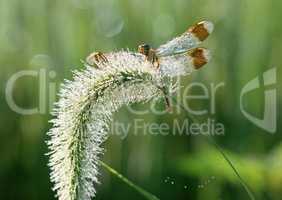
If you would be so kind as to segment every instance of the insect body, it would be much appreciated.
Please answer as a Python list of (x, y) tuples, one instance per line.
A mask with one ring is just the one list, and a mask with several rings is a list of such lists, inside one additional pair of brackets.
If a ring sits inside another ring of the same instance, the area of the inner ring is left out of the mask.
[(86, 63), (91, 66), (97, 66), (96, 63), (104, 63), (108, 62), (108, 60), (105, 55), (101, 52), (94, 52), (90, 54), (86, 59)]
[(156, 55), (156, 54), (155, 50), (150, 47), (150, 45), (146, 44), (142, 44), (138, 46), (138, 52), (144, 55), (145, 55), (147, 61), (151, 62), (154, 66), (159, 67), (159, 63), (158, 58)]

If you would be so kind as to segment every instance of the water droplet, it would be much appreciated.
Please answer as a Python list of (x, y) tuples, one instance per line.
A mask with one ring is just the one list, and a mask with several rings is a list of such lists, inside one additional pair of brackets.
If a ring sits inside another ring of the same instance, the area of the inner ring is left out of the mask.
[(99, 10), (96, 14), (96, 22), (95, 27), (97, 32), (106, 37), (110, 38), (115, 36), (119, 34), (123, 30), (124, 26), (124, 20), (122, 16), (122, 15), (119, 14), (118, 11), (113, 8), (109, 7), (106, 7), (102, 12), (100, 11)]
[(170, 178), (171, 177), (166, 177), (164, 180), (165, 183), (169, 182)]
[(198, 188), (204, 188), (204, 185), (200, 184), (199, 186), (198, 184)]
[(174, 183), (174, 181), (171, 181), (172, 186)]
[(33, 67), (35, 68), (39, 67), (37, 68), (47, 68), (52, 66), (53, 64), (52, 60), (48, 55), (44, 54), (37, 54), (35, 55), (34, 55), (32, 59), (31, 59), (29, 64)]
[(188, 189), (188, 186), (186, 185), (185, 184), (184, 189)]
[(56, 77), (56, 72), (52, 70), (52, 71), (49, 72), (49, 78), (52, 79)]

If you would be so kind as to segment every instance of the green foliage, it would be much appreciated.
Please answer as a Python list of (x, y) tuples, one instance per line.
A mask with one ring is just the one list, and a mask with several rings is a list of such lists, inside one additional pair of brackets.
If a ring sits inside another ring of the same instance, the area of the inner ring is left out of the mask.
[[(99, 50), (104, 52), (125, 48), (136, 49), (138, 44), (146, 42), (156, 47), (176, 35), (183, 32), (189, 24), (205, 19), (215, 22), (215, 31), (206, 44), (212, 50), (213, 58), (210, 64), (194, 75), (181, 80), (181, 85), (185, 86), (192, 81), (200, 81), (207, 84), (225, 82), (224, 88), (217, 93), (215, 118), (226, 125), (226, 135), (215, 138), (234, 160), (246, 182), (265, 200), (281, 200), (281, 125), (279, 122), (277, 133), (272, 135), (258, 128), (244, 118), (239, 109), (239, 97), (241, 88), (250, 80), (272, 67), (277, 67), (278, 83), (281, 76), (282, 27), (281, 22), (282, 14), (281, 10), (282, 2), (278, 0), (232, 0), (228, 1), (196, 0), (159, 0), (127, 1), (99, 0), (95, 1), (85, 0), (56, 1), (44, 0), (0, 0), (0, 83), (1, 89), (0, 122), (0, 199), (53, 200), (54, 196), (49, 180), (48, 157), (43, 155), (48, 152), (45, 142), (47, 138), (45, 134), (50, 127), (47, 121), (52, 117), (48, 114), (40, 114), (25, 116), (13, 112), (8, 106), (5, 100), (5, 85), (10, 76), (20, 70), (38, 70), (42, 68), (55, 71), (57, 76), (50, 79), (48, 83), (57, 83), (57, 89), (64, 78), (71, 79), (71, 70), (83, 68), (80, 60), (85, 58), (90, 52)], [(130, 132), (124, 140), (116, 135), (111, 136), (106, 144), (105, 161), (127, 177), (163, 199), (238, 199), (244, 199), (246, 195), (231, 171), (219, 155), (208, 146), (207, 161), (202, 153), (201, 139), (197, 137), (179, 136), (143, 135), (141, 131), (134, 135), (131, 127)], [(103, 183), (99, 188), (96, 199), (144, 199), (110, 176), (107, 172), (100, 176)], [(38, 105), (38, 78), (22, 78), (17, 81), (13, 95), (18, 104), (28, 108)], [(246, 107), (253, 113), (263, 113), (264, 102), (262, 97), (264, 89), (259, 89), (246, 100)], [(220, 177), (218, 182), (214, 182), (208, 185), (205, 190), (184, 190), (184, 185), (196, 187), (205, 174), (209, 175), (209, 168)], [(183, 120), (183, 115), (173, 114), (156, 116), (149, 112), (142, 116), (145, 122), (152, 123), (170, 122), (174, 119)], [(132, 124), (135, 116), (124, 107), (115, 117), (115, 121)], [(170, 168), (175, 158), (184, 157), (186, 163), (176, 168)], [(47, 111), (51, 111), (48, 106), (54, 101), (53, 93), (46, 93), (50, 100), (46, 102)], [(193, 103), (200, 108), (209, 107), (208, 103), (205, 100)], [(175, 178), (175, 185), (168, 184), (163, 181), (167, 176)], [(149, 109), (149, 104), (132, 106), (136, 110)], [(281, 113), (281, 95), (279, 91), (277, 113)], [(201, 164), (195, 155), (201, 156)], [(159, 103), (157, 108), (164, 108)]]

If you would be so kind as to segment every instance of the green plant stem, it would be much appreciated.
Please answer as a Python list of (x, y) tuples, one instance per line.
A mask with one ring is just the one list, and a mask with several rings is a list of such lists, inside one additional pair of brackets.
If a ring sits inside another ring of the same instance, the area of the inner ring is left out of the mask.
[[(203, 135), (207, 141), (215, 147), (219, 152), (232, 169), (235, 174), (239, 180), (240, 183), (243, 187), (247, 193), (249, 197), (251, 200), (255, 200), (255, 197), (253, 193), (250, 188), (241, 176), (237, 169), (236, 168), (233, 163), (228, 157), (222, 148), (218, 145), (214, 139), (209, 136)], [(188, 113), (185, 108), (181, 103), (178, 103), (176, 99), (172, 97), (167, 97), (169, 98), (184, 111), (188, 118), (189, 118), (195, 123), (199, 123), (199, 120), (193, 116)]]
[(136, 190), (138, 192), (147, 199), (150, 200), (159, 200), (159, 198), (158, 198), (154, 195), (148, 192), (139, 186), (135, 184), (129, 180), (119, 173), (114, 169), (102, 161), (100, 161), (101, 166), (102, 166), (107, 170), (113, 175), (115, 176), (125, 183), (129, 186)]
[[(237, 177), (238, 177), (239, 181), (246, 191), (248, 195), (251, 200), (255, 200), (255, 197), (253, 193), (250, 188), (241, 176), (240, 174), (232, 162), (225, 153), (223, 149), (217, 144), (215, 140), (209, 136), (204, 135), (207, 140), (211, 144), (217, 149), (224, 159), (230, 166)], [(139, 186), (135, 184), (126, 178), (108, 165), (102, 161), (100, 161), (101, 166), (102, 166), (112, 174), (119, 178), (121, 180), (129, 186), (136, 190), (138, 192), (147, 199), (150, 200), (160, 200), (156, 196), (148, 192)], [(171, 98), (174, 103), (180, 107), (191, 120), (195, 123), (199, 123), (199, 120), (192, 116), (187, 113), (186, 110), (183, 105), (178, 103), (175, 99), (176, 98)]]

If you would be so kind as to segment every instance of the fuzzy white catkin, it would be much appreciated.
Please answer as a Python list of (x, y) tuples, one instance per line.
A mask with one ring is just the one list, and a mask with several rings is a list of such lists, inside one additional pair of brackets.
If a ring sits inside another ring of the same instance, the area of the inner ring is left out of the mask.
[(107, 138), (109, 123), (112, 119), (112, 114), (122, 106), (137, 102), (145, 102), (155, 98), (163, 97), (163, 93), (160, 88), (166, 87), (169, 94), (173, 90), (172, 77), (179, 75), (184, 75), (193, 71), (189, 58), (168, 57), (160, 60), (160, 68), (156, 69), (152, 64), (146, 61), (143, 55), (134, 53), (127, 51), (119, 51), (121, 52), (110, 53), (106, 55), (109, 62), (105, 63), (96, 63), (100, 69), (88, 66), (83, 71), (75, 71), (73, 81), (66, 80), (59, 93), (59, 101), (55, 104), (55, 108), (53, 113), (54, 117), (51, 121), (53, 126), (48, 133), (50, 139), (47, 143), (50, 150), (48, 154), (50, 159), (48, 164), (51, 170), (50, 176), (59, 200), (89, 200), (94, 196), (96, 191), (94, 185), (98, 180), (98, 174), (99, 160), (104, 151), (102, 145)]

